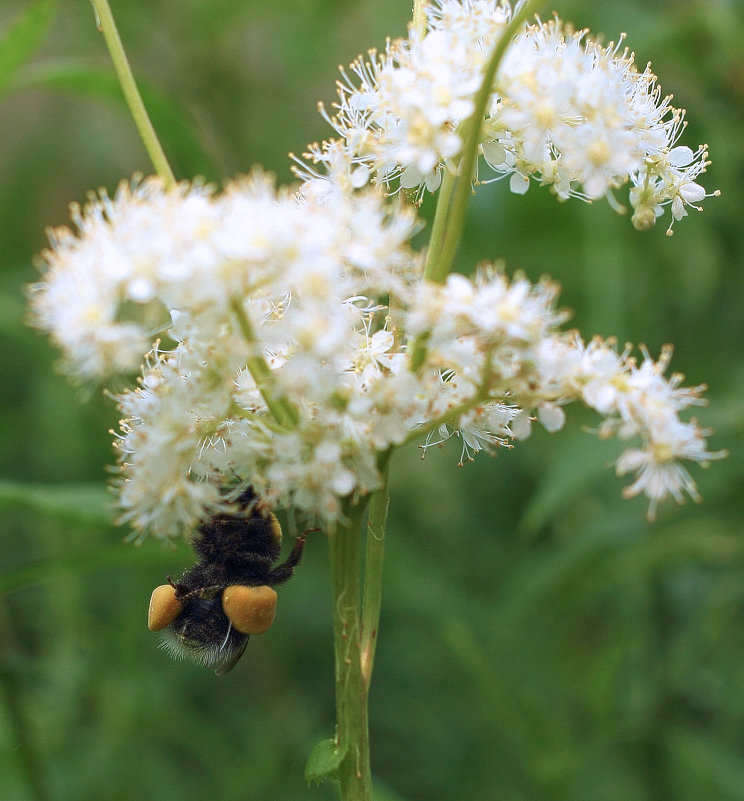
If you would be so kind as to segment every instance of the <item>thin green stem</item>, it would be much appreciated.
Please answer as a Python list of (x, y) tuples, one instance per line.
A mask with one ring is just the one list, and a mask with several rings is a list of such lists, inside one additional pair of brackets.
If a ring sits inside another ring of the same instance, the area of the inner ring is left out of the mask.
[(479, 390), (473, 396), (460, 404), (450, 409), (441, 416), (410, 432), (403, 442), (401, 446), (413, 441), (445, 424), (455, 424), (462, 415), (493, 397), (494, 393), (503, 393), (504, 388), (498, 388), (492, 384), (494, 377), (491, 365), (491, 355), (495, 346), (493, 344), (484, 355), (484, 363)]
[(431, 248), (427, 258), (426, 275), (428, 279), (442, 284), (451, 270), (463, 231), (467, 207), (472, 191), (472, 183), (482, 127), (495, 76), (504, 54), (511, 43), (515, 34), (540, 3), (540, 0), (529, 0), (507, 25), (494, 50), (483, 74), (483, 79), (475, 101), (474, 113), (464, 125), (464, 145), (454, 189), (451, 199), (442, 213), (446, 216), (441, 249), (437, 251)]
[(94, 7), (99, 25), (110, 54), (124, 95), (140, 135), (157, 174), (161, 177), (168, 188), (176, 185), (176, 180), (155, 132), (139, 92), (111, 11), (107, 0), (91, 0)]
[(346, 504), (347, 522), (328, 535), (333, 601), (333, 621), (335, 668), (336, 713), (337, 719), (336, 744), (337, 752), (344, 754), (337, 771), (342, 801), (372, 801), (367, 702), (368, 686), (363, 676), (361, 653), (361, 628), (362, 624), (360, 560), (361, 529), (366, 503)]
[(474, 396), (455, 407), (451, 409), (445, 414), (410, 432), (401, 445), (402, 446), (414, 441), (445, 424), (451, 424), (464, 414), (489, 399), (490, 389), (484, 385)]
[(278, 424), (287, 428), (295, 428), (299, 419), (297, 411), (287, 398), (277, 396), (275, 376), (258, 349), (258, 340), (250, 320), (239, 300), (233, 300), (232, 307), (244, 337), (253, 350), (246, 360), (246, 366), (251, 374), (262, 397), (272, 415)]
[(229, 411), (229, 416), (235, 418), (241, 418), (247, 421), (256, 423), (271, 430), (273, 433), (280, 434), (285, 433), (286, 429), (285, 426), (281, 425), (274, 419), (272, 419), (265, 415), (252, 412), (246, 409), (234, 401), (230, 406)]
[(419, 36), (423, 37), (426, 32), (427, 18), (426, 20), (425, 8), (427, 4), (427, 0), (414, 0), (413, 4), (412, 21), (413, 29), (417, 32)]
[(374, 664), (381, 605), (382, 579), (387, 516), (389, 502), (388, 489), (391, 449), (382, 454), (378, 460), (383, 484), (371, 497), (367, 525), (363, 596), (361, 640), (361, 653), (362, 675), (368, 693)]
[(411, 368), (414, 372), (418, 370), (425, 360), (428, 344), (430, 337), (430, 332), (427, 332), (417, 335), (410, 347), (411, 355)]
[(446, 233), (451, 200), (456, 184), (456, 175), (449, 170), (445, 169), (438, 197), (434, 220), (432, 226), (432, 231), (427, 253), (424, 272), (424, 278), (431, 280), (435, 280), (432, 276), (436, 273), (438, 263)]
[[(455, 175), (450, 170), (445, 169), (438, 197), (431, 235), (428, 247), (424, 269), (424, 279), (433, 280), (432, 275), (436, 273), (438, 263), (447, 229), (449, 207), (456, 182)], [(425, 359), (429, 336), (428, 331), (415, 337), (410, 349), (411, 355), (411, 369), (416, 372)]]
[[(518, 29), (539, 4), (538, 0), (529, 0), (507, 25), (488, 62), (476, 100), (474, 113), (463, 126), (465, 137), (462, 156), (455, 174), (446, 169), (439, 193), (424, 270), (424, 278), (437, 283), (444, 283), (451, 270), (464, 227), (467, 206), (472, 190), (471, 184), (474, 173), (481, 131), (496, 72), (505, 52)], [(424, 333), (416, 337), (410, 346), (411, 369), (418, 370), (426, 358), (428, 334)]]

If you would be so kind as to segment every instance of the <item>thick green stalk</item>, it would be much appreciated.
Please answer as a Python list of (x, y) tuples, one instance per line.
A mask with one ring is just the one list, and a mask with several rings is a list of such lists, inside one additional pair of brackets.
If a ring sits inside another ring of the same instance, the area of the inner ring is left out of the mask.
[(424, 271), (424, 276), (433, 281), (432, 276), (436, 270), (447, 232), (450, 208), (455, 187), (457, 182), (456, 177), (450, 170), (445, 169), (438, 197), (426, 259)]
[[(512, 19), (506, 27), (489, 60), (475, 102), (475, 109), (469, 120), (463, 125), (464, 139), (463, 152), (455, 175), (446, 170), (438, 198), (433, 225), (424, 268), (424, 277), (428, 280), (443, 284), (451, 270), (464, 228), (467, 207), (472, 191), (471, 183), (475, 168), (481, 131), (496, 72), (505, 52), (519, 28), (539, 4), (539, 0), (528, 0), (524, 7)], [(410, 344), (411, 368), (417, 371), (426, 358), (428, 334), (421, 334)]]
[(376, 646), (381, 604), (381, 590), (385, 531), (388, 503), (387, 488), (391, 450), (379, 455), (378, 464), (384, 485), (371, 495), (366, 530), (366, 548), (363, 583), (361, 575), (361, 540), (365, 521), (366, 502), (355, 505), (347, 502), (345, 510), (347, 523), (329, 535), (332, 588), (337, 729), (334, 750), (343, 755), (336, 771), (342, 801), (371, 801), (372, 795), (368, 718), (368, 697)]
[(359, 503), (355, 506), (347, 505), (347, 524), (338, 527), (329, 536), (330, 561), (332, 582), (336, 709), (337, 722), (336, 737), (336, 749), (344, 755), (337, 769), (337, 773), (342, 801), (372, 801), (367, 704), (368, 686), (363, 676), (361, 654), (361, 629), (362, 625), (360, 559), (361, 528), (366, 504)]
[(389, 503), (388, 486), (391, 450), (387, 450), (378, 461), (384, 485), (371, 496), (367, 523), (362, 615), (361, 646), (360, 650), (363, 679), (368, 693), (374, 664), (381, 606), (382, 577), (387, 516)]
[(412, 19), (412, 25), (415, 31), (422, 37), (423, 37), (426, 31), (427, 20), (426, 19), (425, 8), (427, 4), (427, 0), (414, 0), (413, 4)]
[(143, 142), (157, 174), (161, 177), (168, 188), (176, 185), (176, 180), (155, 132), (139, 92), (113, 17), (107, 0), (91, 0), (95, 10), (100, 30), (103, 34), (107, 46), (126, 101)]
[(472, 183), (482, 127), (495, 76), (504, 54), (521, 26), (540, 4), (540, 0), (529, 0), (507, 25), (493, 52), (485, 70), (480, 88), (475, 100), (475, 110), (464, 126), (464, 146), (451, 199), (440, 196), (436, 215), (440, 214), (439, 203), (446, 203), (442, 213), (445, 217), (444, 230), (441, 236), (441, 249), (430, 248), (426, 261), (425, 278), (442, 284), (451, 270), (463, 231), (467, 207), (472, 191)]

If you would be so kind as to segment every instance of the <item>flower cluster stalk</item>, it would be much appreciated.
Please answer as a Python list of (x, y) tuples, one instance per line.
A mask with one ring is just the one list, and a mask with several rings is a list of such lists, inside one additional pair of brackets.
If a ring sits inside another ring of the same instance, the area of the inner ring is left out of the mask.
[[(487, 105), (496, 73), (506, 50), (515, 34), (538, 5), (540, 0), (529, 0), (514, 16), (505, 29), (494, 49), (483, 75), (483, 79), (475, 101), (475, 109), (465, 127), (466, 134), (462, 154), (459, 163), (453, 172), (445, 170), (438, 198), (424, 269), (424, 278), (437, 283), (443, 283), (452, 269), (454, 260), (463, 232), (467, 206), (472, 191), (471, 184), (477, 158), (480, 135)], [(418, 369), (424, 360), (426, 352), (426, 337), (417, 337), (411, 348), (411, 363), (414, 370)]]
[(338, 766), (337, 775), (342, 801), (371, 801), (372, 797), (368, 721), (368, 685), (363, 674), (361, 649), (362, 617), (360, 566), (361, 532), (366, 504), (360, 503), (355, 506), (348, 504), (347, 522), (328, 535), (329, 546), (333, 607), (336, 714), (337, 720), (335, 749), (343, 756)]
[(168, 187), (176, 184), (176, 179), (163, 150), (139, 92), (111, 11), (107, 0), (91, 0), (95, 10), (99, 27), (110, 53), (124, 96), (147, 152), (157, 173)]
[(412, 12), (412, 26), (418, 35), (422, 37), (425, 35), (427, 23), (425, 8), (428, 0), (414, 0)]
[(363, 610), (361, 637), (361, 657), (363, 678), (368, 692), (372, 674), (378, 634), (381, 603), (382, 577), (388, 506), (389, 506), (388, 487), (391, 450), (387, 450), (378, 461), (384, 485), (371, 496), (367, 524), (366, 547), (364, 567)]
[(260, 347), (252, 325), (239, 299), (232, 302), (232, 307), (245, 340), (256, 349), (256, 353), (248, 358), (246, 366), (255, 381), (260, 393), (273, 417), (278, 424), (287, 428), (293, 428), (298, 422), (298, 412), (285, 397), (277, 397), (275, 393), (275, 382), (270, 368), (260, 352)]
[[(514, 16), (505, 28), (494, 49), (483, 75), (483, 79), (475, 100), (475, 109), (465, 127), (466, 134), (462, 155), (458, 167), (454, 190), (451, 197), (440, 196), (436, 214), (445, 214), (446, 221), (440, 250), (430, 246), (425, 267), (425, 278), (442, 284), (451, 270), (463, 231), (467, 207), (472, 191), (471, 183), (474, 172), (482, 126), (497, 70), (514, 36), (526, 20), (540, 4), (540, 0), (529, 0)], [(446, 205), (441, 212), (439, 207), (444, 201)]]
[[(335, 747), (340, 757), (337, 776), (342, 801), (372, 801), (368, 715), (368, 700), (379, 624), (385, 532), (388, 504), (388, 482), (390, 454), (389, 450), (380, 455), (378, 462), (384, 483), (370, 498), (366, 526), (365, 521), (366, 503), (348, 504), (346, 522), (329, 535), (333, 606), (336, 708), (337, 720)], [(361, 542), (366, 528), (366, 547), (362, 580)]]

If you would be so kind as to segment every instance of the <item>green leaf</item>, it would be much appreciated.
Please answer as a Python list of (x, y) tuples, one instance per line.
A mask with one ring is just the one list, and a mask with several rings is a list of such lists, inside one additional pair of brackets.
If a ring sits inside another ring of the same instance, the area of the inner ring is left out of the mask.
[(16, 505), (28, 507), (47, 515), (64, 518), (64, 520), (91, 525), (110, 526), (113, 518), (110, 508), (111, 497), (107, 489), (99, 484), (29, 484), (7, 481), (0, 481), (0, 508)]
[[(143, 100), (156, 130), (171, 158), (182, 174), (191, 175), (203, 175), (209, 179), (215, 175), (210, 156), (201, 143), (199, 132), (188, 111), (151, 85), (138, 81)], [(75, 60), (57, 60), (25, 72), (13, 84), (13, 92), (28, 89), (52, 89), (71, 92), (81, 95), (106, 100), (115, 104), (129, 117), (129, 111), (116, 75), (111, 71), (102, 71)]]
[(0, 41), (0, 95), (4, 94), (16, 71), (33, 56), (44, 40), (53, 19), (56, 14), (57, 4), (56, 0), (36, 0), (27, 10), (7, 31)]
[(331, 738), (319, 742), (312, 750), (307, 761), (305, 771), (305, 779), (309, 785), (315, 783), (319, 784), (325, 780), (334, 780), (338, 778), (338, 770), (346, 754), (346, 749), (339, 749), (335, 740)]

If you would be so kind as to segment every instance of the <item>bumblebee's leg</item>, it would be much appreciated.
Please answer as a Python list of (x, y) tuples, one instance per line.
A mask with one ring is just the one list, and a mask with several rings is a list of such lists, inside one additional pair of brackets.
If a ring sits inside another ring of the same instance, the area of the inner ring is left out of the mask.
[(276, 567), (269, 572), (266, 577), (266, 583), (271, 586), (275, 584), (283, 583), (292, 577), (294, 570), (301, 558), (305, 544), (305, 537), (308, 532), (303, 532), (295, 541), (292, 551), (286, 561)]
[(174, 589), (176, 599), (183, 604), (184, 604), (193, 597), (202, 597), (207, 587), (199, 587), (193, 590), (188, 590), (188, 585), (173, 581), (171, 576), (169, 574), (167, 577), (168, 584)]

